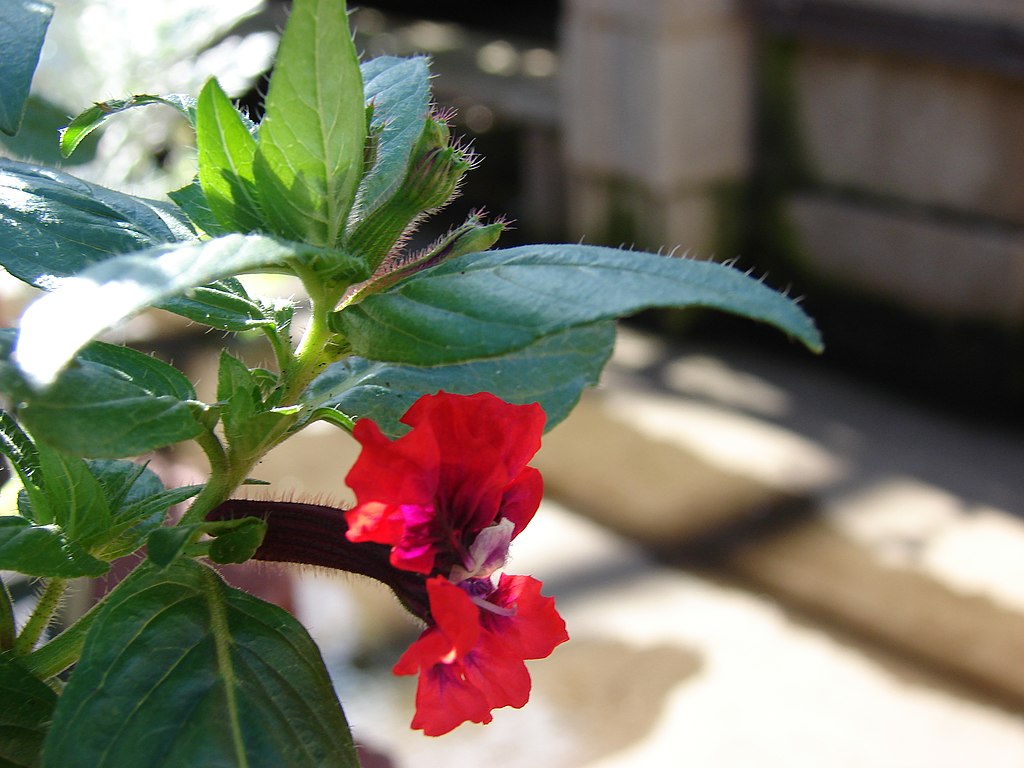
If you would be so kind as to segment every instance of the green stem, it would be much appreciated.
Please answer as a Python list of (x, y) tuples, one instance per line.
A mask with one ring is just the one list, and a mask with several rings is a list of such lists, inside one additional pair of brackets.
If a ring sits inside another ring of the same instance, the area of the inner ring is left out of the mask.
[(0, 576), (0, 653), (9, 650), (13, 647), (15, 639), (15, 623), (13, 605), (13, 600), (4, 580)]
[(22, 656), (31, 652), (53, 618), (68, 584), (67, 579), (53, 578), (46, 585), (31, 616), (14, 642), (13, 651), (16, 656)]
[(19, 662), (26, 670), (41, 679), (45, 680), (62, 672), (77, 662), (80, 657), (85, 638), (100, 610), (100, 609), (112, 592), (99, 601), (74, 623), (44, 645), (21, 658)]

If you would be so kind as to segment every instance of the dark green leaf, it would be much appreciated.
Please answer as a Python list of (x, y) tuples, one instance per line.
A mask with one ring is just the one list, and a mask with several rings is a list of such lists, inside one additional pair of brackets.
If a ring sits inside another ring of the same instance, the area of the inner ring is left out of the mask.
[(256, 196), (253, 169), (256, 142), (239, 113), (215, 79), (211, 78), (204, 87), (199, 98), (196, 117), (199, 178), (207, 203), (219, 222), (229, 230), (245, 232), (262, 228), (263, 219)]
[(33, 519), (37, 522), (53, 523), (60, 527), (69, 541), (87, 547), (87, 543), (103, 536), (111, 525), (110, 508), (103, 488), (82, 459), (63, 454), (42, 443), (38, 446), (41, 472), (43, 480), (42, 491), (46, 499), (48, 515), (45, 520), (38, 510), (34, 510)]
[(137, 550), (151, 531), (163, 523), (169, 507), (186, 500), (199, 492), (202, 487), (195, 485), (166, 490), (158, 477), (144, 466), (127, 461), (98, 460), (88, 462), (89, 471), (98, 479), (110, 509), (110, 523), (102, 536), (85, 543), (97, 557), (109, 561)]
[(396, 436), (409, 429), (398, 420), (419, 396), (441, 390), (458, 394), (488, 391), (512, 403), (540, 403), (547, 416), (547, 429), (551, 429), (568, 415), (585, 386), (596, 384), (600, 373), (611, 352), (615, 331), (613, 322), (604, 322), (570, 329), (544, 338), (519, 351), (497, 358), (445, 366), (421, 367), (378, 362), (352, 357), (332, 365), (313, 382), (300, 400), (310, 407), (309, 416), (333, 421), (349, 429), (357, 418), (371, 418), (388, 436)]
[(345, 0), (295, 0), (280, 45), (265, 104), (265, 116), (260, 126), (254, 169), (259, 199), (270, 226), (286, 238), (328, 248), (339, 245), (362, 171), (366, 129), (363, 88), (357, 57), (350, 35)]
[(126, 347), (99, 342), (83, 348), (78, 355), (79, 361), (113, 369), (122, 374), (125, 379), (154, 395), (172, 397), (182, 401), (195, 400), (196, 393), (190, 380), (176, 368), (155, 358)]
[(139, 766), (270, 767), (357, 768), (358, 763), (343, 714), (317, 648), (299, 623), (285, 611), (225, 585), (215, 573), (191, 560), (177, 560), (164, 571), (145, 567), (132, 574), (107, 600), (89, 632), (78, 664), (58, 704), (44, 748), (45, 768), (135, 768)]
[(243, 563), (252, 558), (262, 543), (267, 530), (267, 524), (263, 519), (255, 517), (247, 517), (229, 522), (237, 524), (224, 529), (218, 530), (209, 547), (209, 557), (213, 562), (221, 564), (236, 564)]
[(356, 354), (373, 359), (425, 365), (459, 362), (497, 356), (522, 348), (540, 338), (568, 328), (653, 307), (711, 307), (769, 323), (798, 338), (814, 350), (822, 345), (816, 326), (794, 302), (738, 270), (719, 264), (585, 245), (537, 245), (460, 256), (417, 274), (336, 314), (336, 328), (346, 334)]
[(195, 235), (185, 227), (172, 206), (127, 195), (86, 182), (58, 171), (0, 158), (0, 264), (16, 277), (40, 288), (51, 290), (65, 278), (116, 255), (157, 245), (194, 239)]
[(74, 118), (60, 134), (60, 149), (65, 158), (70, 156), (85, 138), (112, 116), (132, 108), (157, 104), (169, 106), (180, 112), (191, 125), (195, 126), (196, 122), (195, 114), (196, 110), (195, 100), (192, 96), (185, 94), (151, 95), (140, 94), (123, 99), (115, 99), (95, 104)]
[(404, 58), (382, 56), (364, 62), (361, 66), (366, 102), (373, 107), (371, 130), (375, 137), (375, 161), (360, 184), (357, 199), (360, 215), (366, 216), (378, 207), (394, 193), (404, 178), (411, 152), (423, 129), (430, 102), (430, 89), (428, 60), (424, 57)]
[(60, 527), (55, 525), (36, 525), (20, 516), (0, 516), (0, 570), (10, 570), (37, 577), (71, 578), (80, 577), (96, 577), (108, 572), (108, 564), (91, 556), (82, 548), (67, 539)]
[(35, 485), (41, 482), (38, 453), (34, 445), (25, 433), (9, 414), (0, 409), (0, 454), (6, 456), (11, 466), (18, 475), (23, 485)]
[(0, 765), (4, 768), (37, 768), (41, 763), (41, 752), (43, 743), (57, 700), (57, 695), (51, 688), (28, 672), (15, 660), (7, 656), (0, 655)]
[(0, 6), (0, 51), (4, 52), (0, 60), (0, 131), (12, 136), (18, 131), (38, 59), (53, 12), (53, 5), (37, 0), (5, 0)]
[(81, 346), (100, 333), (147, 307), (157, 305), (211, 282), (242, 273), (283, 269), (286, 262), (304, 252), (304, 246), (257, 235), (233, 234), (211, 240), (153, 248), (142, 252), (116, 257), (92, 266), (62, 283), (60, 287), (32, 304), (23, 316), (15, 355), (20, 368), (36, 386), (50, 384)]
[(28, 395), (20, 413), (23, 422), (35, 437), (73, 455), (101, 458), (114, 458), (136, 455), (197, 436), (202, 428), (193, 415), (193, 405), (185, 396), (194, 396), (189, 382), (172, 367), (131, 349), (96, 343), (87, 348), (76, 365), (64, 371), (51, 387)]
[(165, 568), (183, 555), (187, 546), (195, 540), (201, 533), (199, 525), (179, 525), (171, 527), (160, 527), (153, 530), (147, 537), (147, 559), (159, 568)]
[(240, 282), (232, 277), (193, 289), (185, 296), (176, 297), (161, 303), (160, 307), (197, 322), (222, 330), (240, 332), (266, 327), (277, 327), (277, 307), (269, 307), (250, 297)]

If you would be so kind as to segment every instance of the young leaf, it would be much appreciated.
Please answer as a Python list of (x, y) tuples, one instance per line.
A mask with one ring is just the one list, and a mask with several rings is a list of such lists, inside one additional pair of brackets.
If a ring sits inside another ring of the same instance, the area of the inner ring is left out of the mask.
[(182, 211), (196, 228), (211, 237), (216, 237), (226, 234), (230, 231), (223, 226), (212, 211), (204, 193), (198, 177), (195, 177), (191, 183), (177, 190), (169, 192), (168, 196)]
[(260, 126), (254, 169), (259, 199), (271, 228), (286, 238), (328, 248), (339, 245), (362, 171), (366, 128), (363, 88), (357, 56), (350, 36), (345, 0), (295, 0), (281, 41), (265, 104), (265, 116)]
[(285, 430), (294, 419), (292, 410), (276, 410), (264, 401), (259, 373), (255, 375), (245, 364), (225, 351), (221, 355), (218, 377), (218, 401), (221, 407), (221, 418), (226, 439), (232, 451), (246, 455), (258, 447), (275, 428)]
[(189, 559), (175, 561), (166, 570), (140, 567), (108, 597), (85, 641), (80, 660), (60, 699), (44, 747), (43, 768), (134, 768), (141, 765), (181, 765), (313, 768), (359, 768), (346, 722), (318, 650), (301, 625), (284, 610), (227, 586), (213, 571)]
[(371, 132), (375, 135), (376, 148), (375, 159), (359, 186), (357, 201), (361, 215), (366, 216), (378, 207), (394, 193), (404, 178), (411, 152), (423, 129), (430, 102), (430, 75), (426, 57), (402, 58), (382, 56), (363, 62), (361, 70), (367, 104), (372, 106)]
[(309, 407), (307, 422), (312, 419), (325, 419), (350, 429), (357, 418), (370, 418), (389, 436), (401, 435), (409, 428), (398, 420), (421, 395), (441, 390), (462, 395), (486, 390), (512, 403), (540, 403), (547, 417), (546, 428), (551, 429), (568, 415), (585, 386), (596, 384), (601, 370), (611, 353), (615, 332), (613, 322), (604, 322), (573, 328), (545, 337), (521, 350), (499, 357), (451, 365), (421, 367), (378, 362), (354, 357), (332, 364), (315, 380), (299, 399)]
[(193, 127), (196, 123), (196, 102), (192, 96), (185, 94), (176, 94), (160, 95), (140, 94), (124, 99), (116, 99), (97, 103), (77, 116), (60, 132), (60, 149), (63, 157), (69, 157), (86, 137), (101, 126), (109, 117), (132, 108), (157, 104), (167, 105), (179, 111)]
[(200, 94), (196, 114), (196, 120), (199, 178), (207, 203), (219, 222), (230, 231), (248, 232), (261, 228), (263, 219), (256, 196), (253, 174), (253, 163), (256, 147), (256, 142), (241, 116), (215, 79), (210, 78)]
[(14, 659), (0, 655), (0, 766), (7, 768), (34, 768), (40, 764), (42, 746), (57, 700), (57, 695), (51, 688), (28, 672)]
[(8, 0), (0, 4), (0, 51), (4, 52), (0, 60), (0, 131), (13, 136), (19, 129), (32, 80), (49, 23), (53, 13), (53, 5), (39, 0)]
[(95, 577), (105, 574), (109, 568), (108, 564), (90, 555), (81, 547), (68, 539), (58, 525), (37, 525), (20, 516), (0, 516), (0, 570), (16, 571), (30, 576), (60, 578)]
[(569, 328), (654, 307), (703, 307), (719, 309), (772, 324), (817, 350), (822, 343), (813, 322), (793, 301), (728, 265), (583, 245), (538, 245), (463, 255), (419, 273), (334, 315), (334, 327), (346, 335), (356, 354), (373, 359), (422, 365), (452, 363), (497, 356), (522, 348), (543, 337)]
[(0, 264), (14, 276), (39, 288), (50, 290), (67, 277), (76, 274), (90, 265), (107, 260), (117, 255), (161, 244), (192, 240), (196, 238), (171, 205), (134, 197), (86, 182), (58, 171), (0, 158)]
[(262, 236), (234, 234), (212, 240), (153, 248), (142, 252), (116, 257), (92, 266), (75, 276), (64, 281), (59, 288), (32, 304), (23, 315), (15, 356), (19, 365), (30, 381), (38, 387), (50, 384), (79, 348), (100, 333), (147, 307), (157, 305), (211, 282), (241, 273), (284, 269), (287, 261), (303, 252), (303, 246)]

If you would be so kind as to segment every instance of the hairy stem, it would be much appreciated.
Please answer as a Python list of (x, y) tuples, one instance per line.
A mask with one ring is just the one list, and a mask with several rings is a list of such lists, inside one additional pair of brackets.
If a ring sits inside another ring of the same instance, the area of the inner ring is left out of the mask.
[(93, 622), (113, 590), (95, 604), (72, 625), (40, 647), (20, 659), (21, 666), (40, 679), (45, 680), (59, 674), (77, 662), (80, 657), (85, 638)]
[(48, 581), (40, 596), (34, 611), (20, 633), (14, 641), (13, 649), (14, 655), (21, 656), (31, 652), (47, 627), (52, 620), (68, 584), (67, 579), (53, 578)]

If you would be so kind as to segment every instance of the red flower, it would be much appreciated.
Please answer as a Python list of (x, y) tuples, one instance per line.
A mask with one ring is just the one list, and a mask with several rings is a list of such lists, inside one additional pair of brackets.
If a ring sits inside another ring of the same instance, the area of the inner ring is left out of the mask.
[(420, 674), (416, 696), (416, 712), (411, 726), (431, 736), (443, 735), (464, 722), (490, 723), (491, 710), (505, 706), (522, 707), (529, 698), (530, 678), (523, 660), (545, 658), (558, 645), (568, 639), (564, 622), (555, 610), (553, 598), (540, 595), (541, 582), (527, 576), (502, 575), (496, 588), (488, 580), (471, 579), (458, 586), (441, 577), (433, 577), (426, 584), (434, 624), (426, 629), (397, 662), (393, 670), (398, 675)]
[[(443, 393), (419, 398), (401, 420), (413, 429), (394, 441), (387, 439), (372, 420), (359, 420), (353, 431), (363, 450), (345, 480), (356, 494), (357, 505), (346, 513), (349, 541), (391, 544), (391, 562), (395, 567), (428, 575), (440, 572), (455, 581), (487, 576), (504, 563), (508, 542), (524, 528), (536, 511), (543, 493), (540, 472), (526, 465), (539, 448), (546, 417), (539, 405), (512, 405), (488, 393), (464, 396)], [(481, 537), (482, 530), (494, 529)]]
[(442, 393), (419, 398), (401, 420), (413, 429), (395, 441), (387, 439), (371, 420), (359, 420), (353, 433), (364, 449), (345, 480), (356, 493), (357, 506), (345, 513), (349, 541), (391, 545), (389, 560), (395, 568), (425, 576), (427, 606), (422, 615), (430, 625), (394, 665), (396, 675), (420, 674), (413, 727), (438, 736), (467, 721), (489, 723), (493, 708), (523, 706), (529, 698), (530, 678), (523, 660), (543, 658), (568, 638), (564, 623), (554, 608), (554, 599), (540, 595), (541, 583), (531, 577), (502, 575), (496, 586), (491, 575), (504, 566), (511, 540), (526, 526), (538, 508), (542, 493), (541, 475), (527, 464), (539, 448), (546, 416), (538, 405), (511, 405), (488, 393), (465, 396)]

